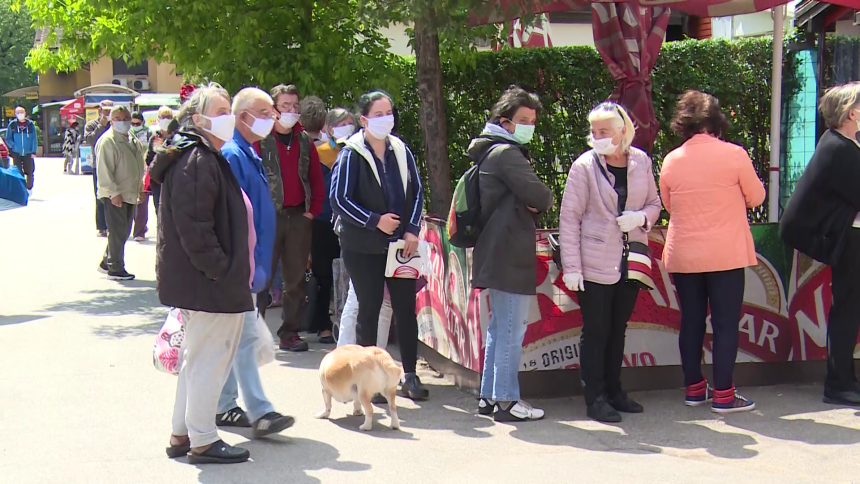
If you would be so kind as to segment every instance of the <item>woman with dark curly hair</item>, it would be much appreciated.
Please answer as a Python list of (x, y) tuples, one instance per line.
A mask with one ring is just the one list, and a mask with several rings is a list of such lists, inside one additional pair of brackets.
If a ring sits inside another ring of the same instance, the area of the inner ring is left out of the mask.
[[(758, 265), (746, 210), (760, 205), (765, 200), (765, 190), (745, 149), (721, 139), (728, 132), (729, 124), (715, 97), (698, 91), (686, 91), (678, 101), (671, 128), (683, 138), (684, 143), (665, 157), (660, 176), (660, 192), (664, 206), (671, 216), (662, 258), (666, 270), (672, 275), (679, 299), (681, 318), (679, 344), (686, 389), (686, 406), (698, 406), (712, 403), (713, 412), (728, 413), (753, 410), (756, 405), (736, 392), (732, 376), (738, 348), (739, 326), (744, 293), (744, 268)], [(704, 378), (701, 367), (706, 320), (710, 307), (713, 332), (713, 388)]]

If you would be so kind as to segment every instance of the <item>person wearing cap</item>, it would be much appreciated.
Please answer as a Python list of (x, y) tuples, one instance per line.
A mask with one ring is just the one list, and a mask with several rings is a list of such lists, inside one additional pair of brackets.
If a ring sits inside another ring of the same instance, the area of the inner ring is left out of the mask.
[(96, 224), (99, 237), (107, 237), (107, 225), (105, 219), (104, 206), (99, 202), (98, 193), (97, 166), (97, 157), (95, 153), (95, 146), (100, 137), (110, 128), (110, 113), (113, 106), (113, 101), (109, 100), (104, 100), (99, 103), (97, 119), (91, 120), (85, 125), (84, 134), (84, 143), (88, 146), (93, 147), (93, 163), (92, 170), (94, 194), (96, 201)]

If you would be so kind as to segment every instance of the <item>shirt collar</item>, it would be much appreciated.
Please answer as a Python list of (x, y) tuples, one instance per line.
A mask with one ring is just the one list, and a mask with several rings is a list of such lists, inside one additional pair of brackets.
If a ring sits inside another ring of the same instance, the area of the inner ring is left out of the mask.
[(260, 159), (256, 152), (253, 148), (251, 143), (246, 140), (242, 135), (238, 129), (234, 129), (234, 133), (233, 140), (236, 144), (241, 150), (255, 159)]

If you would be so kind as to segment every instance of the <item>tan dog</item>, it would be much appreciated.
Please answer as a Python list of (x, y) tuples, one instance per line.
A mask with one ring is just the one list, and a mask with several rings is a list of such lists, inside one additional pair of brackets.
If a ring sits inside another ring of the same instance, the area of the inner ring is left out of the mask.
[(365, 415), (365, 421), (359, 428), (365, 431), (371, 430), (373, 419), (373, 408), (371, 400), (374, 394), (380, 393), (387, 399), (390, 411), (392, 430), (400, 427), (395, 400), (397, 386), (403, 375), (402, 368), (396, 364), (388, 352), (377, 347), (364, 347), (356, 345), (347, 345), (335, 349), (323, 358), (320, 368), (320, 377), (325, 409), (317, 414), (316, 418), (329, 418), (332, 406), (332, 398), (342, 403), (354, 402), (353, 415)]

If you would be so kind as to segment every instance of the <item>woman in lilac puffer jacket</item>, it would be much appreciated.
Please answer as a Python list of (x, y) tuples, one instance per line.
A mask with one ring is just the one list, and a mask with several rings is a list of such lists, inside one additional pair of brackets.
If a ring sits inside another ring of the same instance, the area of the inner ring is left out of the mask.
[(647, 233), (660, 216), (661, 204), (652, 170), (651, 160), (645, 152), (631, 146), (634, 136), (634, 125), (625, 110), (615, 103), (607, 102), (599, 105), (590, 114), (591, 132), (588, 143), (594, 148), (583, 154), (575, 161), (569, 173), (560, 212), (560, 236), (565, 286), (572, 291), (577, 291), (583, 319), (580, 347), (581, 378), (589, 417), (602, 422), (621, 422), (620, 412), (641, 413), (644, 407), (627, 396), (621, 387), (620, 374), (623, 357), (626, 327), (638, 297), (638, 286), (622, 277), (623, 236), (626, 232), (629, 241), (647, 243)]

